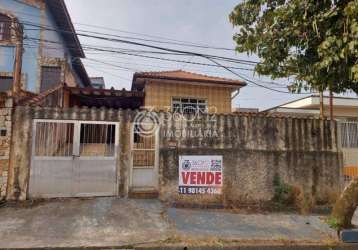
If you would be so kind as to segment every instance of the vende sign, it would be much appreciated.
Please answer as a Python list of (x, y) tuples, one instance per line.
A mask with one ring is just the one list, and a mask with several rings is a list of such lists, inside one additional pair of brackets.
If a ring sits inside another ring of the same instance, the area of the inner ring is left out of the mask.
[(222, 174), (223, 162), (222, 156), (211, 156), (207, 155), (203, 156), (179, 156), (179, 194), (221, 194), (223, 178)]

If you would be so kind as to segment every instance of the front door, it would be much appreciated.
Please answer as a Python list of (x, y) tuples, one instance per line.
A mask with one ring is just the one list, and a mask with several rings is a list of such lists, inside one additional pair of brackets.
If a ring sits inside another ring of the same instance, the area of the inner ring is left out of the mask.
[(41, 120), (34, 120), (33, 135), (34, 135), (30, 175), (29, 196), (35, 198), (72, 197), (97, 196), (111, 196), (117, 194), (117, 176), (116, 165), (117, 159), (119, 127), (117, 123), (105, 122), (65, 121)]

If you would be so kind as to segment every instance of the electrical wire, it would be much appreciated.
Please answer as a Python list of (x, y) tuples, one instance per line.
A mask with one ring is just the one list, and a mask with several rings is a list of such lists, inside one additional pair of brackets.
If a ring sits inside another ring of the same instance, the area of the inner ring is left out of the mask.
[[(86, 27), (91, 27), (95, 28), (108, 30), (120, 32), (122, 33), (135, 35), (145, 37), (154, 38), (162, 40), (171, 41), (173, 42), (173, 44), (177, 43), (177, 45), (187, 46), (191, 46), (193, 47), (211, 49), (218, 50), (235, 51), (235, 49), (231, 48), (220, 47), (207, 45), (208, 44), (196, 43), (174, 39), (161, 36), (152, 35), (135, 32), (126, 31), (126, 30), (110, 28), (102, 26), (94, 25), (79, 23), (74, 23), (74, 24)], [(39, 16), (28, 13), (16, 10), (15, 9), (14, 13), (17, 13), (35, 17)], [(154, 41), (152, 42), (164, 42), (162, 41), (152, 40)], [(141, 38), (136, 38), (139, 39)]]

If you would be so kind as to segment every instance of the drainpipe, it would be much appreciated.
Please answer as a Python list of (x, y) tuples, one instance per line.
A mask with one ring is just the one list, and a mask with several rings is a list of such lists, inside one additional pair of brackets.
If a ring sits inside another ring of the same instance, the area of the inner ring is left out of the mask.
[(237, 89), (236, 93), (232, 96), (231, 100), (235, 99), (240, 93), (240, 89)]

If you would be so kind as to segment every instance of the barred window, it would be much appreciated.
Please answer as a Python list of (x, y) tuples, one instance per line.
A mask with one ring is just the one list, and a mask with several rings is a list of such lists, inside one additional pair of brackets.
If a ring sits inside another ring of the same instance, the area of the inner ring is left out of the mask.
[(356, 122), (346, 122), (341, 124), (341, 143), (343, 148), (358, 148), (358, 123)]
[(207, 113), (207, 102), (205, 99), (189, 98), (174, 97), (173, 99), (172, 97), (172, 111), (187, 114), (206, 113)]
[(0, 41), (2, 41), (9, 40), (11, 37), (11, 20), (8, 16), (1, 14), (0, 15)]

